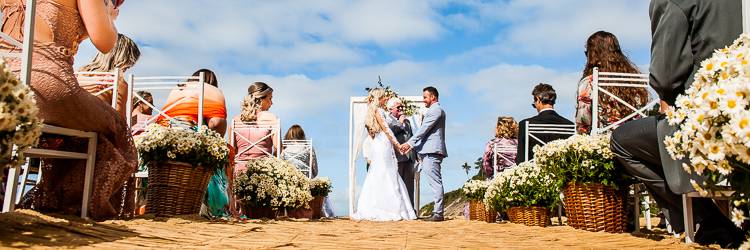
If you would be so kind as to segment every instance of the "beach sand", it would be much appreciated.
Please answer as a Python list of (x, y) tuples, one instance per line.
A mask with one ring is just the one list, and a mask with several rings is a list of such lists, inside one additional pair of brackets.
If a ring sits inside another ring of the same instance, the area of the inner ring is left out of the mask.
[(637, 235), (628, 233), (616, 234), (576, 230), (568, 226), (530, 227), (509, 223), (488, 223), (455, 219), (443, 222), (408, 221), (402, 222), (358, 222), (345, 219), (337, 219), (316, 221), (285, 219), (264, 221), (256, 220), (245, 222), (210, 222), (193, 215), (168, 219), (147, 217), (130, 220), (115, 220), (96, 223), (69, 216), (51, 216), (28, 210), (18, 210), (12, 213), (0, 214), (0, 248), (97, 248), (122, 249), (162, 248), (166, 249), (187, 248), (240, 249), (257, 248), (290, 248), (319, 249), (344, 248), (451, 249), (460, 248), (483, 249), (491, 248), (514, 249), (569, 248), (588, 249), (685, 249), (700, 246), (685, 244), (659, 230)]

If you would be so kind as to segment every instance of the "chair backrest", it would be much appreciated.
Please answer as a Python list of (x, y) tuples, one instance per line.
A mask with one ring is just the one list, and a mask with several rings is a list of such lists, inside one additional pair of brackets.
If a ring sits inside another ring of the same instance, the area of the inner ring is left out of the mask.
[[(646, 90), (650, 89), (648, 74), (619, 73), (615, 72), (599, 72), (599, 68), (594, 67), (592, 77), (592, 89), (591, 93), (592, 105), (592, 118), (591, 133), (593, 134), (605, 132), (615, 128), (622, 123), (631, 119), (639, 115), (643, 117), (648, 115), (644, 112), (658, 103), (658, 99), (654, 99), (640, 107), (636, 107), (623, 100), (622, 97), (616, 95), (606, 90), (604, 87), (615, 87), (642, 88)], [(600, 105), (599, 98), (600, 92), (622, 105), (629, 108), (631, 112), (618, 120), (602, 128), (598, 127), (600, 118), (598, 106)], [(647, 101), (643, 100), (644, 104)]]
[[(312, 140), (283, 140), (282, 143), (284, 150), (284, 154), (285, 158), (293, 159), (301, 165), (296, 165), (300, 171), (304, 174), (309, 178), (312, 178), (312, 173), (313, 159), (313, 151)], [(307, 156), (307, 159), (304, 158), (306, 152)], [(294, 151), (289, 149), (294, 148)]]
[(20, 49), (19, 51), (7, 52), (0, 52), (0, 57), (11, 57), (21, 59), (21, 71), (19, 77), (22, 84), (29, 84), (31, 76), (31, 58), (32, 54), (34, 37), (36, 0), (26, 0), (24, 18), (24, 25), (23, 32), (24, 36), (22, 42), (17, 41), (9, 35), (2, 32), (0, 32), (0, 39)]
[(112, 92), (111, 106), (115, 109), (117, 109), (117, 102), (119, 78), (119, 69), (116, 68), (113, 72), (99, 72), (95, 71), (79, 72), (75, 72), (76, 77), (80, 85), (97, 85), (106, 86), (101, 90), (95, 93), (91, 93), (95, 96), (98, 96), (109, 91), (113, 91)]
[[(126, 117), (132, 117), (133, 101), (134, 97), (152, 108), (154, 115), (145, 122), (147, 124), (152, 123), (161, 116), (173, 122), (179, 122), (175, 118), (170, 116), (165, 113), (188, 99), (182, 99), (162, 108), (158, 108), (153, 104), (149, 103), (145, 98), (137, 93), (139, 91), (148, 91), (152, 93), (158, 91), (165, 92), (170, 92), (176, 89), (182, 89), (186, 91), (196, 91), (198, 94), (197, 120), (199, 130), (203, 124), (203, 110), (205, 90), (205, 77), (202, 71), (199, 76), (163, 76), (137, 77), (131, 74), (129, 77), (128, 91), (126, 109)], [(132, 119), (127, 119), (129, 128), (133, 126)], [(153, 94), (152, 96), (155, 100), (157, 95)]]
[(504, 145), (494, 144), (493, 147), (493, 166), (494, 176), (496, 177), (498, 173), (497, 165), (501, 160), (509, 163), (513, 166), (515, 165), (515, 161), (513, 160), (508, 159), (504, 154), (509, 154), (516, 153), (517, 151), (517, 146), (511, 145)]
[[(278, 119), (274, 122), (265, 122), (261, 123), (253, 122), (243, 122), (233, 121), (231, 125), (230, 144), (236, 147), (237, 151), (235, 155), (235, 162), (241, 162), (246, 160), (242, 159), (242, 155), (252, 149), (258, 149), (266, 156), (275, 157), (272, 152), (257, 146), (259, 144), (268, 139), (275, 140), (280, 137), (280, 120)], [(258, 132), (265, 132), (266, 134), (259, 138), (248, 138), (248, 135), (252, 135)], [(279, 153), (281, 150), (279, 143), (274, 142), (272, 151)], [(238, 142), (242, 142), (245, 146), (238, 145)]]
[(527, 122), (525, 125), (525, 136), (524, 161), (528, 161), (530, 153), (529, 152), (529, 146), (531, 143), (530, 139), (533, 139), (538, 142), (542, 145), (546, 145), (550, 140), (544, 141), (537, 136), (542, 135), (549, 135), (555, 139), (552, 140), (560, 139), (564, 139), (570, 137), (576, 133), (576, 129), (575, 124), (532, 124)]

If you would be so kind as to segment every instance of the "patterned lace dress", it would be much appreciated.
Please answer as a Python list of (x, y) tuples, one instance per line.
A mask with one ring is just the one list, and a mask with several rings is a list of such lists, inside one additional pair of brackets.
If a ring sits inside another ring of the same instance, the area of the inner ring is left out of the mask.
[[(32, 67), (30, 86), (35, 95), (40, 114), (46, 124), (87, 131), (97, 132), (98, 136), (92, 198), (90, 206), (90, 216), (95, 219), (105, 219), (114, 217), (120, 212), (123, 199), (121, 191), (124, 184), (137, 169), (137, 155), (125, 120), (108, 105), (81, 88), (75, 78), (72, 65), (79, 43), (87, 38), (87, 32), (77, 9), (62, 5), (52, 0), (38, 0), (36, 12), (36, 29), (49, 28), (53, 40), (46, 42), (34, 41)], [(62, 160), (47, 161), (42, 170), (42, 179), (30, 200), (34, 208), (43, 211), (50, 211), (73, 214), (79, 213), (82, 195), (85, 165), (84, 161)], [(14, 4), (5, 3), (2, 7), (3, 22), (2, 31), (20, 41), (23, 37), (22, 31), (25, 6), (19, 2)], [(10, 59), (9, 64), (13, 72), (20, 72), (20, 61)], [(67, 150), (82, 150), (76, 145), (62, 145)], [(5, 51), (14, 50), (5, 44), (0, 44), (0, 50)], [(132, 209), (124, 208), (128, 214)]]

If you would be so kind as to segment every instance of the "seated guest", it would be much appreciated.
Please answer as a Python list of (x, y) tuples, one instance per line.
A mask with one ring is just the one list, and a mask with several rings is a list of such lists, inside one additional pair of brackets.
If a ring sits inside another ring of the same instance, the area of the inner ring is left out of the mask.
[[(132, 211), (131, 209), (121, 207), (123, 185), (135, 171), (137, 166), (137, 155), (124, 117), (119, 114), (109, 105), (104, 103), (84, 90), (79, 86), (74, 74), (73, 63), (79, 44), (87, 39), (101, 52), (109, 52), (115, 45), (118, 33), (114, 23), (118, 12), (117, 5), (123, 1), (98, 1), (47, 0), (37, 1), (36, 12), (37, 21), (34, 33), (34, 46), (28, 85), (33, 92), (40, 117), (46, 124), (97, 133), (96, 157), (94, 166), (93, 185), (89, 210), (89, 217), (99, 220), (109, 219), (117, 216), (119, 210)], [(84, 161), (72, 160), (47, 160), (42, 168), (41, 182), (36, 186), (31, 202), (34, 209), (46, 212), (53, 212), (69, 214), (80, 214), (85, 166)], [(1, 3), (3, 21), (2, 32), (9, 35), (17, 41), (24, 41), (24, 13), (26, 0), (6, 0)], [(21, 70), (21, 60), (17, 58), (7, 58), (9, 69), (16, 74)], [(19, 48), (12, 46), (5, 42), (0, 42), (0, 52), (18, 52)], [(79, 150), (80, 148), (72, 146), (65, 150)]]
[(517, 152), (499, 152), (503, 157), (495, 158), (494, 150), (495, 146), (512, 146), (513, 148), (517, 148), (518, 142), (518, 125), (512, 117), (502, 116), (498, 118), (495, 134), (495, 137), (488, 142), (485, 149), (482, 160), (483, 164), (483, 169), (488, 179), (494, 178), (493, 177), (495, 170), (499, 173), (515, 165), (516, 157)]
[[(561, 116), (555, 112), (554, 107), (556, 99), (556, 93), (551, 85), (541, 83), (534, 87), (532, 94), (534, 101), (531, 105), (537, 110), (538, 115), (521, 121), (519, 124), (518, 143), (516, 158), (516, 164), (526, 161), (534, 158), (533, 151), (534, 146), (543, 144), (534, 139), (527, 142), (525, 139), (525, 126), (527, 123), (532, 124), (574, 124), (571, 121)], [(547, 142), (559, 139), (563, 139), (569, 137), (569, 135), (553, 134), (536, 134), (535, 136), (541, 140)], [(528, 143), (528, 151), (525, 150)]]
[(147, 121), (151, 118), (153, 111), (152, 107), (148, 104), (153, 105), (153, 98), (151, 93), (147, 91), (138, 91), (137, 94), (142, 97), (147, 101), (145, 102), (138, 98), (133, 98), (133, 109), (131, 115), (131, 122), (132, 126), (131, 128), (133, 135), (139, 134), (145, 130), (146, 125)]
[[(93, 71), (98, 72), (112, 72), (116, 69), (120, 70), (117, 88), (117, 101), (116, 110), (125, 118), (126, 113), (125, 100), (127, 96), (128, 87), (124, 77), (124, 72), (133, 67), (140, 57), (140, 52), (136, 43), (125, 35), (118, 34), (118, 38), (114, 48), (107, 53), (98, 52), (92, 62), (87, 65), (82, 67), (79, 71), (84, 71), (89, 72)], [(109, 86), (105, 85), (88, 83), (86, 84), (81, 84), (81, 87), (92, 94), (98, 93)], [(101, 100), (110, 105), (112, 100), (112, 91), (110, 90), (96, 96)]]
[[(299, 125), (295, 124), (290, 127), (284, 137), (284, 140), (289, 142), (285, 144), (281, 154), (281, 158), (286, 161), (291, 163), (299, 169), (305, 168), (309, 165), (311, 173), (311, 178), (315, 178), (318, 173), (318, 168), (317, 157), (314, 149), (308, 150), (299, 143), (301, 142), (293, 142), (296, 141), (306, 140), (305, 132)], [(329, 198), (325, 197), (322, 210), (324, 217), (334, 217), (332, 205)]]
[[(280, 143), (278, 134), (271, 135), (273, 131), (269, 129), (239, 128), (234, 128), (237, 130), (232, 132), (236, 134), (232, 142), (232, 146), (237, 149), (237, 153), (235, 157), (236, 165), (235, 163), (234, 174), (247, 170), (245, 166), (248, 160), (279, 154), (274, 150)], [(272, 100), (273, 96), (273, 89), (265, 83), (261, 82), (254, 82), (248, 89), (248, 95), (243, 99), (241, 114), (233, 119), (233, 123), (235, 127), (248, 123), (260, 125), (279, 125), (276, 115), (268, 111), (273, 104)]]
[[(157, 118), (156, 122), (164, 126), (179, 126), (191, 128), (195, 127), (198, 123), (198, 109), (200, 93), (191, 88), (189, 89), (184, 87), (178, 87), (171, 91), (164, 106), (162, 107), (173, 107), (163, 113), (175, 119), (173, 120), (168, 119), (162, 115)], [(207, 125), (209, 129), (213, 130), (222, 135), (226, 132), (226, 119), (227, 115), (226, 110), (225, 99), (223, 93), (218, 87), (218, 82), (215, 74), (211, 71), (207, 69), (200, 69), (192, 75), (197, 76), (204, 72), (204, 82), (203, 124)]]
[[(602, 72), (635, 73), (640, 73), (636, 67), (622, 52), (617, 38), (611, 33), (604, 31), (598, 31), (589, 37), (586, 44), (585, 53), (587, 60), (584, 69), (582, 78), (578, 84), (576, 112), (576, 126), (579, 134), (588, 134), (591, 132), (592, 122), (592, 108), (598, 108), (598, 127), (603, 128), (621, 119), (634, 111), (605, 93), (599, 93), (599, 102), (598, 107), (592, 107), (591, 92), (592, 92), (593, 70), (596, 66)], [(608, 87), (601, 87), (634, 107), (639, 108), (648, 103), (648, 92), (646, 88), (620, 87), (606, 86)]]
[[(693, 75), (700, 67), (700, 63), (711, 56), (714, 50), (730, 45), (742, 32), (742, 10), (741, 1), (688, 1), (677, 3), (667, 0), (652, 0), (650, 8), (652, 39), (650, 71), (650, 84), (659, 96), (662, 113), (675, 103), (676, 97), (685, 91), (693, 81)], [(662, 114), (630, 121), (617, 128), (612, 134), (610, 147), (616, 158), (624, 167), (625, 172), (643, 182), (659, 206), (669, 211), (665, 215), (673, 230), (678, 233), (684, 231), (682, 194), (693, 190), (689, 177), (684, 170), (680, 161), (674, 161), (665, 149), (664, 140), (665, 136), (674, 132), (675, 128), (670, 126)], [(737, 248), (745, 239), (744, 233), (725, 217), (711, 200), (699, 198), (693, 201), (694, 220), (700, 225), (695, 235), (695, 242), (705, 245), (718, 243), (722, 248)]]
[(316, 159), (315, 149), (309, 150), (305, 147), (303, 147), (299, 141), (306, 140), (305, 133), (301, 126), (295, 124), (290, 127), (284, 137), (284, 141), (290, 141), (284, 145), (281, 156), (283, 160), (287, 161), (299, 169), (303, 169), (309, 167), (311, 172), (310, 178), (315, 178), (318, 172), (317, 157)]

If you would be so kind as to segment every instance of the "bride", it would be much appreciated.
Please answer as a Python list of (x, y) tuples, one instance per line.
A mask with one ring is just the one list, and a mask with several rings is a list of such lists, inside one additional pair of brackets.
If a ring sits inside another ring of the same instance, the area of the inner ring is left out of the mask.
[(399, 175), (394, 149), (399, 146), (391, 131), (385, 124), (385, 111), (383, 107), (387, 99), (385, 92), (382, 88), (375, 88), (370, 91), (368, 98), (368, 111), (366, 119), (366, 126), (369, 134), (370, 146), (367, 157), (370, 162), (370, 167), (361, 191), (355, 212), (351, 218), (355, 220), (390, 221), (417, 219), (411, 204), (405, 185)]

